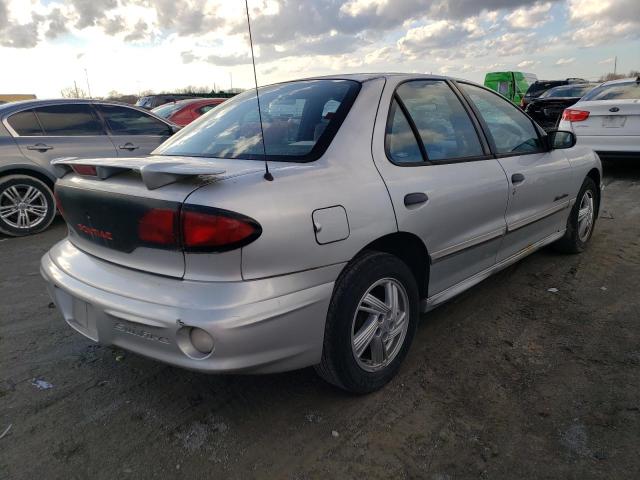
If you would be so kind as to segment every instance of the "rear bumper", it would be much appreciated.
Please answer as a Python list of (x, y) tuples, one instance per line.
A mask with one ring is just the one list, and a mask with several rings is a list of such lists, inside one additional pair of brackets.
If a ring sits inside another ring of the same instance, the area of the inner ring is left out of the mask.
[[(132, 270), (99, 260), (82, 252), (64, 239), (41, 258), (41, 272), (48, 285), (49, 293), (68, 324), (86, 337), (103, 344), (116, 346), (175, 366), (207, 372), (268, 373), (295, 369), (317, 364), (321, 357), (325, 321), (334, 283), (343, 265), (335, 265), (283, 276), (251, 281), (227, 282), (202, 282), (173, 279)], [(184, 329), (196, 327), (206, 330), (214, 340), (214, 350), (207, 358), (199, 359), (190, 357), (184, 343), (189, 341)]]
[(640, 159), (640, 136), (584, 136), (576, 133), (577, 145), (590, 148), (598, 153), (604, 160), (608, 156), (613, 157), (618, 156), (628, 158), (636, 158)]

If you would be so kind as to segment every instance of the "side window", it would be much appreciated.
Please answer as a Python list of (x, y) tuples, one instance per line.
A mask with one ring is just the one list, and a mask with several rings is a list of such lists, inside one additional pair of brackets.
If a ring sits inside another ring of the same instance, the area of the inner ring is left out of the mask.
[(405, 106), (415, 125), (426, 152), (428, 161), (433, 162), (484, 156), (484, 152), (476, 131), (469, 116), (458, 98), (446, 82), (438, 80), (420, 80), (401, 84), (397, 89), (396, 94)]
[(91, 106), (87, 104), (62, 104), (35, 108), (34, 110), (46, 136), (87, 136), (104, 135), (103, 126), (95, 114)]
[(27, 110), (11, 115), (8, 119), (8, 123), (17, 134), (21, 136), (39, 136), (43, 135), (42, 129), (33, 111), (31, 110)]
[(103, 116), (110, 131), (115, 135), (172, 135), (168, 125), (145, 113), (131, 108), (111, 105), (96, 105)]
[(423, 163), (424, 161), (416, 138), (405, 115), (394, 98), (391, 107), (386, 128), (385, 143), (388, 155), (394, 163), (407, 164)]
[(486, 123), (498, 154), (524, 154), (540, 152), (544, 149), (537, 132), (531, 120), (515, 106), (508, 101), (483, 88), (468, 84), (458, 84), (465, 90), (477, 108)]
[(206, 113), (217, 106), (218, 105), (206, 105), (204, 106), (199, 108), (198, 111), (202, 115)]

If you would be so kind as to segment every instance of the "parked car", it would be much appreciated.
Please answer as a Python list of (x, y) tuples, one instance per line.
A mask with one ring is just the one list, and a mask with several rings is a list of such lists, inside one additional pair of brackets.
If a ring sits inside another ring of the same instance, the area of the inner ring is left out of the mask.
[(559, 127), (571, 131), (576, 135), (578, 144), (593, 149), (604, 160), (614, 160), (627, 158), (640, 159), (640, 77), (605, 82), (588, 93), (578, 102), (563, 112)]
[(199, 98), (230, 98), (236, 95), (236, 93), (226, 92), (219, 92), (215, 93), (210, 93), (175, 94), (170, 93), (168, 94), (153, 94), (142, 97), (136, 102), (136, 106), (151, 110), (164, 104), (176, 102), (181, 100)]
[(70, 326), (92, 340), (117, 346), (177, 366), (207, 372), (269, 373), (314, 365), (322, 377), (345, 390), (362, 393), (380, 388), (396, 374), (414, 337), (420, 315), (543, 246), (554, 243), (565, 252), (582, 252), (591, 237), (600, 204), (601, 164), (591, 149), (573, 148), (575, 138), (571, 132), (544, 133), (524, 112), (500, 95), (470, 82), (429, 75), (361, 74), (287, 82), (260, 88), (263, 126), (259, 122), (255, 92), (244, 92), (180, 131), (148, 157), (127, 159), (58, 160), (56, 190), (70, 234), (42, 257), (41, 270), (53, 299)]
[(93, 157), (142, 156), (148, 154), (177, 130), (178, 126), (141, 109), (117, 103), (86, 100), (36, 100), (10, 103), (0, 106), (0, 232), (14, 237), (40, 232), (47, 228), (55, 216), (56, 210), (52, 192), (55, 178), (50, 161), (59, 157)]
[(161, 94), (157, 95), (149, 95), (139, 98), (135, 105), (144, 109), (151, 110), (165, 104), (170, 103), (176, 102), (181, 100), (190, 99), (196, 96), (192, 94)]
[(541, 126), (546, 130), (556, 129), (559, 121), (564, 110), (579, 101), (581, 97), (596, 86), (598, 84), (586, 83), (580, 83), (555, 87), (548, 90), (543, 93), (537, 98), (532, 99), (526, 106), (525, 111), (530, 116)]
[(511, 71), (505, 72), (490, 72), (485, 75), (484, 85), (489, 88), (501, 94), (515, 104), (519, 105), (525, 93), (531, 84), (538, 80), (535, 74)]
[(180, 126), (185, 126), (205, 113), (224, 102), (227, 98), (207, 98), (205, 99), (188, 99), (166, 104), (152, 109), (153, 113), (174, 123)]
[(547, 91), (553, 88), (565, 85), (588, 83), (587, 80), (580, 78), (569, 78), (562, 80), (538, 80), (532, 83), (528, 88), (523, 98), (521, 100), (520, 105), (524, 110), (532, 100), (538, 98)]

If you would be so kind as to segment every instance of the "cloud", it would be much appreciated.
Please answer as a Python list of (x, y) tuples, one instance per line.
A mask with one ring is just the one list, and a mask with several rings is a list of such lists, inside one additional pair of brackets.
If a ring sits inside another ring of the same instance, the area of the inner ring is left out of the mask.
[(124, 41), (129, 42), (134, 42), (149, 39), (151, 34), (149, 26), (145, 21), (141, 19), (135, 25), (132, 31), (124, 37)]
[(49, 23), (48, 29), (45, 34), (45, 37), (49, 39), (54, 39), (68, 32), (67, 23), (67, 19), (59, 8), (55, 8), (48, 17)]
[(577, 28), (568, 37), (576, 44), (583, 47), (593, 47), (623, 39), (635, 39), (640, 38), (640, 2), (636, 0), (568, 0), (569, 18)]
[(436, 50), (442, 50), (462, 44), (465, 40), (481, 38), (484, 34), (482, 28), (474, 21), (469, 21), (461, 23), (447, 20), (442, 20), (408, 30), (405, 36), (398, 40), (398, 48), (406, 55), (413, 57)]
[(557, 60), (554, 64), (554, 65), (559, 66), (569, 65), (575, 62), (576, 59), (573, 57), (569, 58), (561, 58)]
[(549, 12), (552, 6), (550, 2), (539, 3), (532, 6), (522, 7), (515, 10), (510, 14), (504, 18), (513, 29), (527, 29), (538, 28), (551, 19)]
[(526, 60), (519, 62), (517, 65), (518, 68), (527, 69), (525, 68), (530, 68), (536, 66), (540, 64), (540, 61), (530, 60)]
[(113, 36), (126, 30), (126, 21), (124, 17), (120, 15), (115, 15), (114, 17), (108, 18), (103, 18), (100, 23), (106, 35)]
[(71, 3), (74, 8), (78, 18), (75, 26), (80, 29), (96, 25), (98, 21), (104, 19), (106, 12), (117, 7), (118, 5), (117, 0), (71, 0)]

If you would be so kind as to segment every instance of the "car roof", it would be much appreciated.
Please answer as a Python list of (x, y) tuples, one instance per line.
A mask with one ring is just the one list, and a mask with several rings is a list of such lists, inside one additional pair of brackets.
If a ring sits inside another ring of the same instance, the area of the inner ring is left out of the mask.
[(82, 99), (38, 99), (36, 100), (27, 100), (7, 103), (0, 105), (0, 114), (5, 114), (29, 108), (34, 108), (42, 106), (73, 104), (101, 104), (125, 106), (137, 109), (139, 108), (123, 102), (104, 100)]
[(620, 79), (607, 81), (601, 84), (602, 85), (609, 85), (623, 83), (636, 82), (640, 82), (640, 76), (636, 77), (631, 77)]

